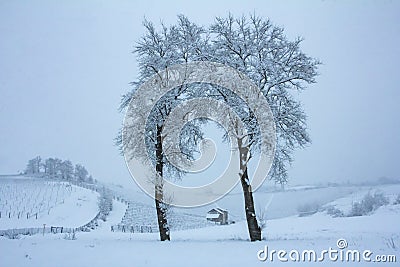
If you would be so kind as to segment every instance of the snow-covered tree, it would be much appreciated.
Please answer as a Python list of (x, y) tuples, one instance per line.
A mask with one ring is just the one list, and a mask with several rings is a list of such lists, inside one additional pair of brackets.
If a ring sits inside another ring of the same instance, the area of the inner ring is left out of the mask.
[[(236, 18), (230, 15), (226, 18), (217, 18), (208, 30), (196, 25), (183, 16), (178, 16), (178, 24), (169, 28), (163, 26), (159, 33), (150, 22), (145, 21), (146, 34), (136, 47), (135, 52), (138, 56), (140, 72), (138, 80), (133, 83), (135, 88), (141, 85), (146, 79), (175, 64), (206, 60), (221, 63), (232, 67), (245, 74), (257, 85), (267, 100), (275, 118), (277, 142), (274, 161), (270, 173), (270, 178), (283, 185), (287, 182), (287, 169), (292, 160), (294, 149), (303, 147), (309, 143), (310, 139), (306, 130), (306, 116), (299, 102), (293, 97), (293, 93), (302, 91), (307, 84), (314, 83), (317, 72), (318, 61), (304, 54), (300, 49), (301, 39), (289, 40), (284, 34), (283, 28), (275, 26), (269, 21), (256, 16)], [(240, 155), (241, 182), (244, 196), (246, 217), (251, 241), (261, 240), (261, 230), (257, 222), (251, 185), (247, 167), (249, 161), (260, 146), (260, 132), (255, 115), (240, 98), (228, 90), (210, 85), (197, 86), (193, 85), (177, 88), (162, 98), (155, 106), (146, 131), (146, 143), (155, 148), (153, 161), (160, 176), (181, 174), (164, 158), (162, 146), (162, 134), (163, 124), (173, 108), (182, 101), (201, 96), (211, 97), (224, 101), (236, 112), (249, 134), (244, 136), (239, 128), (234, 126), (239, 124), (232, 119), (229, 134), (236, 136)], [(163, 228), (167, 223), (162, 207), (162, 184), (155, 182), (157, 212), (159, 219), (161, 240), (169, 239), (169, 235), (162, 235), (169, 229)], [(185, 145), (181, 145), (182, 151), (189, 152), (191, 147), (201, 136), (201, 132), (193, 124), (197, 136)], [(134, 90), (123, 98), (121, 108), (127, 107), (134, 94)]]
[(29, 160), (25, 170), (25, 174), (36, 174), (40, 173), (41, 162), (42, 160), (40, 156), (38, 156), (34, 158), (30, 160)]
[(65, 160), (61, 163), (60, 168), (61, 178), (67, 180), (71, 180), (73, 178), (74, 174), (74, 168), (72, 162), (68, 160)]
[(110, 191), (108, 190), (103, 186), (103, 187), (100, 191), (99, 203), (100, 217), (103, 221), (106, 221), (106, 218), (112, 210), (113, 209), (112, 202), (112, 195)]
[(47, 159), (46, 159), (43, 165), (45, 174), (46, 176), (52, 178), (56, 178), (60, 176), (58, 175), (61, 175), (62, 160), (61, 160), (57, 158), (49, 158)]
[[(133, 84), (134, 90), (122, 98), (121, 109), (125, 109), (128, 105), (134, 95), (135, 89), (139, 86), (148, 78), (159, 73), (172, 65), (201, 59), (204, 39), (202, 36), (205, 30), (190, 22), (185, 16), (178, 16), (178, 25), (168, 28), (163, 24), (160, 32), (157, 31), (152, 23), (148, 21), (144, 21), (144, 25), (146, 33), (136, 46), (134, 51), (138, 56), (138, 62), (140, 70), (139, 78)], [(163, 152), (162, 133), (165, 121), (174, 107), (178, 105), (187, 94), (187, 86), (180, 86), (162, 97), (155, 105), (153, 111), (147, 119), (146, 132), (136, 134), (144, 134), (149, 150), (149, 154), (157, 172), (161, 178), (156, 177), (150, 182), (154, 183), (155, 197), (155, 203), (161, 241), (170, 240), (169, 227), (167, 217), (168, 206), (164, 200), (169, 197), (164, 195), (163, 186), (163, 179), (171, 178), (175, 179), (180, 177), (181, 171), (169, 162)], [(200, 138), (201, 134), (200, 129), (197, 125), (198, 121), (188, 122), (181, 134), (181, 148), (185, 151), (188, 158), (193, 158), (193, 153)], [(134, 135), (127, 141), (122, 144), (121, 134), (118, 141), (124, 151), (126, 148), (135, 153), (135, 147), (141, 145), (136, 142)], [(153, 93), (149, 91), (149, 96)]]
[(86, 181), (90, 183), (94, 182), (92, 175), (88, 176), (88, 172), (85, 167), (79, 164), (77, 164), (74, 169), (74, 166), (70, 160), (62, 160), (58, 158), (47, 158), (42, 164), (42, 157), (38, 156), (28, 161), (28, 163), (24, 173), (27, 174), (38, 174), (44, 171), (44, 176), (48, 178), (60, 178), (66, 180), (70, 180), (75, 179), (78, 181), (82, 182)]
[(89, 175), (88, 180), (87, 178), (87, 183), (93, 184), (94, 183), (94, 179), (93, 179), (92, 175)]
[[(291, 41), (284, 35), (283, 28), (275, 26), (269, 21), (256, 16), (236, 18), (230, 15), (226, 18), (216, 18), (215, 22), (211, 27), (211, 32), (215, 35), (210, 53), (207, 58), (212, 61), (223, 63), (237, 69), (248, 76), (259, 88), (266, 98), (275, 118), (277, 138), (277, 142), (274, 161), (270, 173), (270, 178), (283, 185), (287, 182), (287, 169), (292, 160), (293, 151), (299, 147), (304, 147), (310, 140), (306, 128), (306, 116), (299, 102), (295, 100), (291, 93), (295, 91), (300, 91), (304, 89), (306, 84), (314, 83), (317, 72), (318, 61), (305, 55), (300, 49), (301, 38)], [(260, 137), (256, 127), (254, 113), (248, 112), (246, 107), (242, 105), (241, 110), (243, 121), (250, 130), (245, 143), (238, 139), (241, 161), (246, 163), (241, 168), (244, 172), (241, 180), (244, 195), (246, 216), (251, 240), (261, 240), (261, 230), (257, 223), (252, 193), (247, 170), (247, 163), (259, 145)], [(223, 90), (219, 91), (231, 104), (235, 103), (235, 99), (226, 94)]]
[(276, 121), (277, 135), (277, 147), (275, 160), (270, 175), (271, 179), (284, 185), (287, 181), (287, 167), (292, 161), (292, 155), (294, 150), (299, 147), (303, 147), (309, 143), (310, 139), (306, 129), (306, 116), (299, 102), (293, 97), (293, 93), (303, 91), (307, 84), (314, 83), (317, 72), (318, 61), (306, 55), (300, 49), (301, 37), (291, 41), (284, 34), (284, 29), (273, 25), (271, 21), (256, 16), (236, 18), (230, 15), (226, 18), (217, 18), (211, 29), (216, 36), (210, 59), (236, 68), (250, 77), (259, 88), (267, 99), (274, 115)]
[(81, 182), (85, 182), (87, 180), (88, 172), (85, 167), (79, 164), (77, 164), (75, 165), (74, 176), (76, 181)]

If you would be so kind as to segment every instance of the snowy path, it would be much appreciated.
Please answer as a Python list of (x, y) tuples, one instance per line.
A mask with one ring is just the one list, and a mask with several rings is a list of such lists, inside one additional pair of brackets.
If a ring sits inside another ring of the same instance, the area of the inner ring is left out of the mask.
[(127, 208), (127, 205), (118, 201), (114, 200), (112, 201), (113, 208), (109, 215), (108, 217), (107, 215), (107, 219), (104, 223), (102, 220), (99, 220), (99, 225), (95, 230), (91, 231), (94, 234), (102, 234), (111, 232), (111, 226), (114, 225), (118, 224), (121, 222), (122, 218), (124, 215)]

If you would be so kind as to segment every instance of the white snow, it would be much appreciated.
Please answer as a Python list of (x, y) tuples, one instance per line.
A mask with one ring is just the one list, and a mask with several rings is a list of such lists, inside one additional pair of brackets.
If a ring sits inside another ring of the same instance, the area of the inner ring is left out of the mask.
[[(97, 229), (87, 233), (79, 232), (76, 240), (65, 240), (63, 234), (24, 236), (14, 240), (0, 237), (1, 266), (69, 266), (135, 266), (191, 266), (195, 267), (206, 266), (274, 266), (278, 265), (295, 266), (357, 266), (374, 265), (374, 263), (354, 262), (334, 262), (326, 261), (317, 263), (301, 262), (292, 263), (270, 262), (262, 262), (257, 259), (257, 252), (267, 246), (271, 249), (280, 250), (316, 250), (317, 252), (330, 247), (337, 248), (336, 242), (340, 238), (346, 239), (349, 249), (370, 250), (376, 255), (396, 255), (398, 263), (379, 263), (378, 266), (397, 266), (400, 259), (400, 205), (394, 205), (392, 200), (389, 205), (381, 207), (369, 216), (333, 218), (322, 211), (307, 217), (300, 217), (293, 215), (267, 220), (266, 228), (263, 233), (265, 240), (258, 242), (248, 242), (247, 224), (243, 220), (231, 225), (215, 226), (171, 232), (172, 242), (158, 242), (158, 233), (132, 233), (110, 232), (110, 226), (120, 221), (127, 206), (119, 202), (113, 201), (114, 208), (106, 222), (101, 222)], [(328, 201), (327, 205), (336, 205), (339, 201), (343, 205), (350, 205), (357, 195), (361, 197), (371, 189), (355, 187), (351, 189), (336, 188), (341, 192), (336, 199)], [(400, 193), (400, 185), (387, 185), (374, 188), (392, 198)], [(300, 189), (283, 194), (298, 196)], [(322, 188), (320, 194), (329, 192)], [(312, 199), (317, 197), (314, 191)], [(234, 212), (239, 212), (241, 206)], [(200, 219), (206, 220), (204, 216)], [(276, 196), (272, 201), (276, 201)]]
[(210, 213), (206, 215), (206, 218), (209, 219), (214, 219), (219, 218), (220, 214), (214, 213)]
[[(81, 226), (92, 220), (97, 214), (99, 210), (98, 205), (98, 200), (99, 194), (93, 191), (73, 185), (57, 182), (50, 182), (37, 180), (33, 182), (26, 182), (22, 186), (20, 181), (11, 187), (7, 187), (11, 182), (7, 182), (1, 181), (0, 207), (3, 208), (0, 220), (0, 230), (26, 228), (43, 227), (44, 223), (48, 227), (53, 226), (57, 226), (69, 228), (73, 228)], [(7, 205), (3, 205), (6, 197), (10, 197), (11, 195), (15, 196), (14, 202)], [(9, 219), (7, 209), (11, 206), (9, 210), (14, 211)], [(30, 211), (30, 216), (27, 220), (26, 213)], [(21, 213), (20, 218), (16, 215), (20, 211)], [(38, 218), (34, 215), (38, 212)], [(19, 206), (14, 204), (19, 202)], [(55, 198), (59, 195), (59, 199)], [(38, 208), (42, 206), (46, 208)], [(45, 191), (49, 192), (43, 193)]]

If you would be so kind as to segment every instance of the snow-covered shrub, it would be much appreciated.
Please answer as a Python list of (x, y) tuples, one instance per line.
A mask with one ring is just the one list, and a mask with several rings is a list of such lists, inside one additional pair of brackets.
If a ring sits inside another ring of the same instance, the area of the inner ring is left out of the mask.
[(342, 211), (339, 209), (333, 206), (328, 206), (326, 209), (328, 215), (331, 215), (333, 217), (343, 217), (344, 215), (343, 211)]
[(12, 231), (7, 231), (5, 234), (6, 237), (10, 239), (20, 239), (20, 234), (11, 230)]
[(367, 210), (362, 207), (361, 202), (354, 202), (353, 204), (352, 202), (352, 207), (350, 213), (348, 215), (349, 217), (354, 216), (362, 216), (368, 214), (370, 211)]
[(400, 204), (400, 195), (399, 193), (396, 199), (393, 204), (396, 205)]
[(109, 214), (112, 210), (113, 206), (112, 205), (112, 194), (104, 188), (103, 188), (101, 192), (100, 191), (101, 197), (100, 195), (99, 202), (100, 218), (101, 220), (106, 221), (106, 219)]
[(312, 203), (307, 203), (303, 205), (298, 206), (297, 211), (298, 211), (300, 216), (306, 216), (311, 215), (319, 211), (321, 205), (316, 202), (310, 202)]
[(360, 202), (353, 202), (351, 210), (348, 216), (360, 216), (367, 215), (374, 211), (380, 207), (389, 203), (388, 199), (380, 192), (376, 192), (372, 195), (369, 191)]
[(266, 210), (264, 209), (259, 209), (257, 212), (257, 222), (259, 226), (261, 229), (265, 229), (266, 227), (267, 220), (266, 217)]

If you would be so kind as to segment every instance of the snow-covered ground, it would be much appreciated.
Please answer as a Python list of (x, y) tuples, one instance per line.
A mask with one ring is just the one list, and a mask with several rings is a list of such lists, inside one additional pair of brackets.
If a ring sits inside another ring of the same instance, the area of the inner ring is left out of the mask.
[[(258, 199), (270, 200), (266, 212), (275, 205), (283, 207), (292, 207), (289, 215), (268, 219), (263, 235), (265, 241), (249, 243), (246, 223), (242, 219), (234, 224), (176, 231), (171, 232), (171, 242), (158, 242), (158, 233), (132, 233), (110, 232), (110, 226), (118, 223), (125, 213), (126, 205), (116, 201), (113, 202), (114, 208), (106, 222), (102, 222), (97, 229), (87, 233), (80, 232), (76, 234), (76, 240), (66, 240), (64, 234), (56, 234), (25, 236), (12, 240), (0, 236), (1, 266), (161, 266), (274, 266), (278, 265), (325, 266), (363, 266), (374, 265), (373, 262), (342, 262), (339, 257), (337, 262), (330, 261), (328, 255), (323, 262), (280, 262), (275, 254), (273, 261), (260, 261), (257, 256), (265, 256), (258, 252), (268, 246), (269, 252), (283, 250), (292, 251), (314, 250), (319, 257), (322, 250), (335, 249), (339, 251), (358, 250), (362, 253), (366, 250), (372, 251), (371, 259), (378, 255), (395, 255), (398, 263), (375, 263), (379, 266), (398, 266), (400, 259), (400, 204), (394, 204), (396, 198), (400, 193), (400, 185), (384, 185), (372, 187), (356, 187), (312, 188), (306, 187), (286, 192), (275, 193), (272, 199), (270, 193), (256, 193)], [(323, 206), (334, 206), (338, 208), (349, 208), (354, 201), (360, 201), (368, 191), (379, 191), (389, 199), (389, 204), (382, 206), (367, 216), (351, 217), (338, 217), (334, 218), (327, 214)], [(300, 217), (296, 213), (294, 198), (305, 197), (296, 204), (319, 201), (320, 211), (310, 216)], [(340, 250), (337, 246), (337, 239), (346, 239), (347, 247)], [(229, 200), (240, 202), (240, 195), (228, 195)], [(275, 203), (286, 198), (290, 204)], [(233, 212), (240, 213), (241, 205), (237, 209), (232, 205)], [(183, 212), (198, 212), (203, 211), (186, 209)]]
[(98, 212), (98, 193), (90, 190), (63, 182), (57, 182), (38, 179), (15, 177), (9, 179), (0, 179), (0, 210), (1, 214), (0, 223), (0, 230), (19, 228), (27, 228), (42, 227), (45, 223), (48, 227), (53, 226), (60, 226), (69, 228), (73, 228), (81, 226), (92, 220)]

